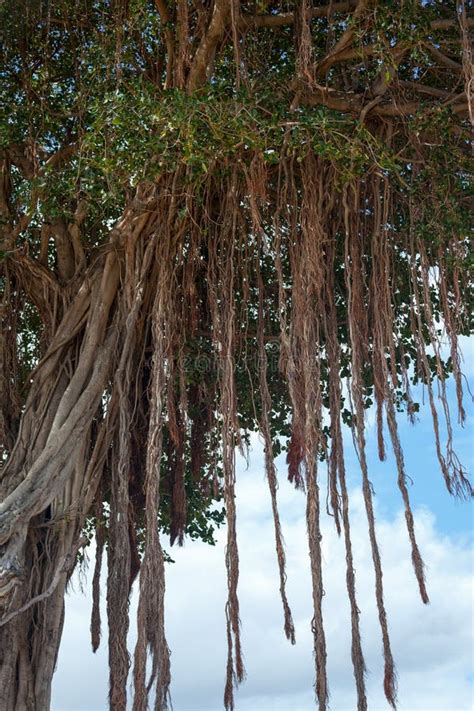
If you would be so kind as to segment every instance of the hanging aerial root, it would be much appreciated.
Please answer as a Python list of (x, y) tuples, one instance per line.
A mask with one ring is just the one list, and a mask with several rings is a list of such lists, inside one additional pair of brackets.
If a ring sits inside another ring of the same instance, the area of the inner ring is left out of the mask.
[(400, 442), (396, 420), (395, 410), (391, 393), (389, 394), (386, 401), (387, 415), (387, 420), (398, 471), (398, 486), (402, 495), (405, 509), (405, 516), (412, 552), (412, 560), (413, 566), (419, 587), (421, 599), (425, 604), (429, 604), (429, 598), (427, 594), (423, 560), (420, 553), (416, 539), (414, 527), (414, 522), (406, 481), (406, 475), (403, 454)]
[(439, 271), (438, 279), (439, 291), (444, 322), (449, 341), (450, 349), (450, 353), (456, 389), (456, 394), (458, 409), (458, 420), (461, 425), (465, 423), (466, 415), (463, 403), (463, 394), (461, 364), (461, 359), (459, 349), (459, 341), (457, 333), (458, 324), (456, 322), (458, 315), (459, 304), (455, 300), (454, 307), (449, 303), (448, 288), (448, 281), (446, 259), (440, 246), (438, 251)]
[(128, 246), (124, 277), (128, 287), (125, 291), (125, 298), (121, 305), (125, 333), (124, 344), (115, 377), (119, 398), (119, 418), (117, 459), (112, 461), (108, 554), (107, 611), (109, 622), (110, 703), (112, 708), (125, 711), (127, 702), (126, 686), (130, 665), (127, 643), (129, 623), (129, 599), (132, 577), (132, 553), (129, 526), (130, 509), (129, 482), (131, 478), (131, 434), (133, 430), (134, 411), (133, 380), (133, 363), (135, 352), (137, 324), (144, 297), (144, 281), (148, 274), (154, 252), (154, 240), (150, 237), (142, 259), (139, 250), (140, 230), (131, 236)]
[[(167, 401), (167, 407), (170, 435), (172, 442), (170, 469), (170, 480), (172, 489), (171, 502), (170, 545), (174, 544), (177, 539), (179, 545), (183, 545), (187, 514), (187, 506), (185, 486), (185, 462), (184, 458), (185, 436), (186, 414), (181, 401), (181, 407), (176, 407), (174, 387), (170, 384)], [(171, 372), (170, 381), (175, 373)]]
[(105, 524), (103, 520), (103, 512), (101, 506), (97, 508), (96, 519), (96, 533), (95, 537), (96, 545), (96, 555), (94, 571), (92, 583), (92, 607), (90, 628), (91, 636), (91, 643), (93, 652), (96, 652), (100, 645), (101, 633), (100, 593), (100, 584), (103, 554), (105, 541)]
[(470, 121), (474, 128), (474, 68), (472, 46), (468, 25), (465, 0), (457, 0), (457, 7), (459, 22), (461, 31), (462, 47), (462, 61), (465, 84), (465, 91), (467, 99)]
[(320, 514), (319, 489), (317, 482), (317, 470), (316, 461), (313, 456), (307, 464), (307, 500), (306, 513), (313, 593), (313, 613), (312, 626), (314, 650), (316, 669), (316, 693), (319, 711), (327, 711), (329, 695), (326, 664), (327, 658), (325, 634), (323, 621), (322, 606), (324, 592), (322, 574), (322, 564)]
[[(410, 223), (407, 241), (409, 246), (411, 285), (414, 298), (410, 313), (411, 317), (410, 323), (414, 341), (417, 347), (417, 352), (421, 372), (428, 391), (429, 403), (432, 416), (436, 451), (442, 474), (449, 493), (460, 498), (470, 498), (474, 492), (470, 482), (452, 447), (452, 440), (453, 436), (446, 391), (445, 378), (441, 362), (439, 338), (437, 336), (430, 294), (430, 280), (428, 260), (426, 250), (421, 240), (416, 238), (415, 233), (418, 223), (421, 218), (421, 207), (410, 200), (409, 210), (410, 214)], [(423, 337), (424, 326), (423, 315), (425, 315), (431, 343), (435, 353), (436, 371), (440, 388), (440, 398), (445, 417), (447, 433), (446, 454), (443, 453), (441, 445), (439, 417), (435, 401), (433, 389), (433, 379)]]
[[(375, 576), (375, 590), (379, 621), (382, 634), (384, 661), (384, 690), (387, 700), (393, 708), (396, 708), (397, 694), (397, 683), (395, 666), (391, 649), (387, 617), (384, 600), (382, 564), (376, 534), (371, 484), (369, 480), (365, 449), (365, 438), (361, 427), (357, 425), (354, 435), (357, 446), (357, 452), (361, 469), (363, 482), (362, 488), (368, 523), (370, 540)], [(356, 415), (358, 419), (363, 413), (359, 411)]]
[(226, 196), (217, 219), (221, 224), (222, 231), (213, 244), (209, 244), (210, 263), (209, 284), (211, 316), (217, 353), (219, 360), (219, 374), (220, 393), (219, 414), (221, 419), (222, 461), (224, 481), (224, 497), (227, 519), (227, 543), (225, 557), (227, 574), (228, 596), (226, 606), (228, 653), (227, 672), (224, 703), (227, 711), (233, 708), (233, 697), (234, 683), (239, 683), (246, 677), (242, 654), (240, 630), (239, 602), (237, 593), (239, 574), (239, 560), (236, 525), (235, 484), (235, 453), (236, 437), (238, 432), (236, 390), (234, 366), (235, 329), (235, 265), (239, 235), (238, 224), (237, 179), (236, 172), (233, 171), (226, 186)]
[[(381, 627), (384, 658), (384, 689), (387, 700), (395, 709), (396, 705), (396, 675), (389, 635), (387, 618), (384, 601), (382, 564), (376, 534), (371, 485), (369, 478), (366, 456), (362, 370), (366, 357), (366, 347), (365, 343), (366, 325), (365, 312), (363, 303), (364, 273), (361, 257), (357, 218), (351, 216), (348, 190), (346, 189), (343, 196), (345, 236), (345, 279), (348, 296), (348, 324), (351, 343), (352, 377), (349, 388), (349, 393), (354, 404), (352, 419), (352, 429), (354, 442), (362, 474), (362, 489), (368, 523), (370, 542), (375, 575), (375, 590), (379, 621)], [(353, 197), (355, 202), (357, 198), (356, 193)]]
[(304, 479), (302, 474), (302, 470), (304, 462), (304, 438), (297, 424), (293, 423), (291, 438), (288, 447), (287, 457), (286, 459), (288, 467), (288, 480), (295, 485), (295, 489), (304, 490)]
[(446, 455), (445, 460), (454, 492), (461, 498), (471, 498), (474, 493), (470, 482), (465, 475), (465, 469), (459, 461), (453, 447), (453, 430), (451, 420), (451, 416), (446, 387), (446, 374), (444, 373), (441, 352), (442, 345), (436, 330), (436, 321), (430, 293), (430, 279), (431, 273), (426, 247), (422, 240), (418, 240), (418, 249), (420, 256), (423, 293), (423, 305), (432, 347), (434, 351), (438, 386), (438, 398), (441, 403), (446, 429)]
[(264, 288), (259, 261), (261, 253), (257, 252), (256, 264), (257, 282), (259, 292), (258, 307), (258, 342), (259, 364), (259, 380), (261, 395), (261, 406), (262, 410), (260, 426), (264, 443), (265, 468), (271, 499), (275, 536), (275, 540), (280, 582), (280, 593), (284, 614), (284, 629), (286, 637), (291, 643), (295, 645), (295, 630), (291, 612), (286, 593), (286, 559), (277, 500), (277, 490), (278, 486), (269, 419), (269, 413), (271, 409), (271, 399), (267, 379), (267, 356), (265, 348), (264, 297)]
[(21, 308), (20, 297), (14, 277), (10, 274), (6, 264), (1, 264), (0, 269), (0, 281), (2, 292), (0, 296), (0, 461), (13, 449), (17, 432), (17, 422), (19, 418), (21, 409), (21, 398), (20, 393), (15, 385), (18, 381), (18, 314)]
[(346, 481), (345, 466), (341, 447), (338, 465), (338, 472), (342, 498), (342, 514), (345, 546), (346, 552), (346, 583), (350, 605), (351, 613), (351, 656), (357, 693), (357, 711), (367, 711), (367, 701), (365, 683), (366, 666), (362, 648), (359, 617), (360, 613), (357, 602), (356, 589), (349, 514), (349, 496)]
[(387, 415), (387, 421), (398, 472), (397, 482), (404, 502), (406, 523), (412, 551), (412, 560), (422, 599), (425, 604), (429, 602), (425, 583), (424, 566), (415, 536), (414, 524), (406, 481), (405, 465), (399, 437), (395, 406), (395, 389), (398, 385), (398, 376), (396, 368), (395, 326), (393, 308), (394, 296), (390, 278), (393, 247), (388, 239), (387, 226), (390, 222), (391, 193), (387, 179), (383, 179), (383, 191), (381, 177), (377, 176), (373, 186), (373, 200), (374, 204), (373, 233), (371, 243), (372, 264), (371, 299), (373, 315), (374, 343), (374, 389), (376, 393), (379, 449), (383, 443), (382, 429), (383, 425), (381, 407), (384, 402)]
[[(147, 473), (145, 483), (145, 513), (147, 525), (144, 556), (142, 561), (139, 584), (139, 598), (137, 616), (137, 626), (138, 634), (134, 657), (134, 668), (133, 672), (134, 692), (133, 711), (147, 711), (150, 691), (155, 684), (155, 711), (163, 711), (168, 708), (170, 673), (169, 651), (164, 631), (164, 597), (165, 587), (163, 554), (156, 525), (159, 501), (159, 466), (162, 449), (161, 421), (165, 383), (163, 368), (163, 348), (160, 327), (155, 326), (155, 345), (154, 372), (152, 386), (152, 417), (150, 421), (147, 456)], [(147, 645), (151, 652), (152, 670), (150, 680), (146, 682)], [(159, 315), (154, 317), (159, 321)]]
[(346, 582), (351, 612), (351, 655), (357, 692), (357, 711), (367, 711), (367, 700), (365, 686), (366, 667), (362, 649), (359, 618), (360, 614), (357, 602), (354, 566), (349, 513), (349, 495), (347, 487), (341, 419), (341, 402), (342, 398), (340, 376), (340, 348), (337, 338), (337, 315), (335, 303), (335, 296), (333, 266), (334, 254), (334, 240), (328, 247), (326, 275), (326, 292), (327, 310), (324, 322), (329, 369), (329, 405), (331, 428), (331, 449), (329, 459), (329, 466), (333, 467), (338, 477), (340, 486), (342, 502), (342, 517), (346, 555)]

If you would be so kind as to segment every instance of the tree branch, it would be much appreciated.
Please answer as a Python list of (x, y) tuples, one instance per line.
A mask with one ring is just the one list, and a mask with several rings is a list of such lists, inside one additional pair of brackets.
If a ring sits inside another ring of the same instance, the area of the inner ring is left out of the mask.
[(35, 165), (33, 160), (28, 155), (28, 147), (24, 144), (10, 144), (6, 151), (7, 156), (11, 163), (17, 167), (24, 175), (28, 179), (33, 179), (35, 172)]
[(461, 64), (455, 61), (446, 55), (437, 48), (432, 44), (428, 42), (423, 43), (425, 47), (429, 52), (435, 60), (437, 60), (440, 64), (456, 71), (462, 72), (462, 68)]
[(40, 316), (44, 322), (48, 323), (52, 319), (51, 307), (60, 297), (61, 290), (58, 283), (49, 269), (34, 259), (23, 249), (17, 249), (7, 254), (8, 261), (12, 266), (21, 286), (29, 297), (38, 310)]
[[(319, 86), (314, 86), (310, 88), (306, 85), (301, 86), (294, 86), (299, 95), (300, 102), (308, 106), (322, 105), (335, 110), (359, 116), (364, 109), (364, 97), (360, 94), (347, 92), (347, 93)], [(401, 117), (416, 113), (420, 108), (420, 101), (406, 101), (404, 102), (392, 101), (381, 104), (379, 103), (373, 105), (371, 109), (371, 113), (381, 116), (388, 117)], [(460, 114), (467, 112), (467, 104), (462, 103), (452, 106), (453, 113)], [(446, 98), (445, 91), (442, 98)]]
[(405, 81), (399, 80), (398, 84), (400, 87), (409, 89), (413, 91), (427, 95), (438, 97), (444, 99), (451, 99), (458, 95), (452, 93), (438, 88), (425, 85), (415, 81)]
[[(245, 29), (267, 27), (271, 28), (293, 24), (294, 22), (294, 13), (288, 12), (286, 13), (280, 13), (273, 15), (258, 15), (242, 14), (240, 22), (240, 28)], [(325, 6), (309, 9), (308, 14), (311, 19), (327, 17), (328, 18), (337, 13), (343, 13), (348, 12), (357, 6), (357, 0), (351, 0), (344, 2), (337, 2), (331, 3)]]
[(54, 168), (59, 168), (77, 152), (79, 148), (79, 144), (75, 143), (72, 143), (64, 146), (54, 153), (49, 156), (40, 172), (43, 173)]
[[(433, 30), (442, 30), (449, 29), (458, 25), (458, 18), (450, 18), (448, 19), (442, 19), (431, 21), (430, 25)], [(466, 22), (468, 27), (474, 27), (474, 18), (466, 18)]]
[[(354, 23), (351, 23), (349, 27), (344, 31), (342, 35), (328, 55), (323, 60), (317, 64), (316, 69), (317, 75), (321, 77), (325, 75), (331, 66), (338, 61), (338, 56), (352, 43), (356, 30)], [(374, 0), (359, 0), (359, 1), (355, 10), (351, 17), (355, 20), (360, 18), (374, 2)]]
[(166, 47), (167, 57), (166, 75), (165, 84), (165, 89), (171, 87), (173, 82), (175, 55), (175, 44), (173, 31), (171, 25), (171, 19), (166, 1), (167, 0), (155, 0), (155, 5), (161, 20)]
[(217, 45), (223, 36), (230, 13), (230, 7), (229, 0), (215, 0), (213, 10), (212, 17), (209, 26), (202, 39), (196, 51), (191, 67), (188, 79), (188, 91), (191, 92), (198, 88), (206, 81), (207, 71), (215, 52)]
[[(293, 12), (285, 12), (287, 13), (253, 15), (244, 13), (241, 17), (240, 26), (243, 29), (260, 28), (274, 28), (294, 24), (295, 20), (295, 16)], [(346, 2), (336, 2), (320, 7), (309, 9), (309, 15), (311, 19), (330, 17), (337, 13), (346, 13), (356, 8), (357, 4), (357, 0), (350, 0)], [(430, 25), (432, 30), (446, 30), (457, 25), (457, 18), (449, 18), (431, 21)], [(468, 18), (467, 23), (469, 27), (474, 27), (474, 18)]]

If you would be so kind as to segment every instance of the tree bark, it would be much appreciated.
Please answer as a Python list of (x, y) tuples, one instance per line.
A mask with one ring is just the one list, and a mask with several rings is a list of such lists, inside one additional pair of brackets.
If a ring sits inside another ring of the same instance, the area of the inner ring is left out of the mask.
[[(109, 379), (117, 337), (117, 327), (113, 314), (118, 282), (117, 258), (111, 253), (104, 261), (102, 271), (95, 279), (94, 299), (86, 298), (88, 309), (83, 313), (84, 299), (81, 291), (66, 312), (46, 354), (36, 371), (15, 448), (2, 474), (0, 514), (0, 708), (4, 711), (46, 711), (50, 707), (52, 679), (56, 663), (63, 625), (65, 587), (74, 567), (82, 526), (91, 505), (103, 462), (104, 437), (91, 438), (91, 426), (98, 413), (106, 384)], [(60, 366), (69, 362), (69, 369)]]

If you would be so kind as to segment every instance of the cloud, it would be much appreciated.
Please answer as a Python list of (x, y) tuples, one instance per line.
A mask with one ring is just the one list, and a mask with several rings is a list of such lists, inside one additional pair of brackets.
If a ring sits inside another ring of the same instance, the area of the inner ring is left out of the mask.
[[(384, 566), (384, 580), (394, 656), (398, 666), (400, 711), (459, 711), (473, 708), (471, 676), (472, 658), (472, 551), (468, 538), (442, 536), (432, 513), (426, 509), (416, 511), (417, 534), (427, 567), (431, 605), (422, 606), (411, 566), (403, 513), (390, 518), (379, 518), (377, 527)], [(270, 503), (262, 467), (261, 448), (256, 447), (249, 470), (241, 468), (238, 479), (238, 529), (241, 566), (240, 593), (243, 641), (248, 678), (236, 694), (237, 711), (305, 711), (316, 708), (313, 691), (314, 671), (310, 625), (311, 595), (303, 496), (282, 480), (279, 497), (288, 564), (288, 594), (296, 625), (297, 643), (294, 648), (284, 639)], [(224, 609), (226, 590), (224, 559), (225, 531), (219, 531), (216, 548), (190, 542), (172, 554), (177, 563), (168, 567), (166, 606), (168, 640), (172, 650), (172, 692), (175, 711), (221, 711), (225, 671), (225, 644)], [(107, 709), (107, 671), (105, 645), (95, 657), (88, 649), (90, 597), (77, 594), (68, 597), (64, 636), (53, 691), (53, 711), (101, 711)], [(349, 607), (346, 596), (343, 541), (337, 538), (329, 518), (325, 518), (323, 529), (325, 612), (331, 706), (334, 711), (352, 711), (356, 708), (350, 657)], [(382, 687), (381, 641), (375, 606), (373, 573), (362, 496), (355, 488), (351, 493), (351, 519), (364, 650), (368, 669), (367, 685), (370, 711), (388, 710)], [(137, 602), (132, 600), (132, 618)]]
[(460, 336), (459, 342), (462, 360), (461, 365), (461, 370), (467, 378), (474, 378), (474, 336)]

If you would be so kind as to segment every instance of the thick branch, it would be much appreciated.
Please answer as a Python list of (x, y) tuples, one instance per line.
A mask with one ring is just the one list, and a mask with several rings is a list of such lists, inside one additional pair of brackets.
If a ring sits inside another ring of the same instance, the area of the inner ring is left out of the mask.
[(215, 0), (211, 22), (197, 49), (192, 63), (188, 80), (188, 90), (191, 92), (200, 87), (206, 80), (208, 69), (212, 61), (217, 46), (224, 34), (230, 14), (230, 5), (228, 0)]
[(459, 96), (459, 94), (454, 94), (450, 92), (434, 87), (428, 86), (415, 81), (403, 81), (402, 80), (398, 81), (398, 86), (426, 95), (438, 97), (444, 99), (452, 99)]
[(75, 270), (75, 265), (74, 252), (70, 237), (66, 221), (63, 217), (58, 217), (51, 223), (51, 232), (53, 236), (56, 250), (57, 260), (57, 268), (59, 276), (62, 281), (68, 281), (73, 277)]
[[(340, 54), (352, 44), (352, 41), (356, 32), (356, 27), (353, 21), (344, 32), (331, 51), (317, 66), (317, 74), (320, 76), (324, 76), (332, 65), (337, 62)], [(352, 16), (353, 20), (359, 19), (367, 10), (370, 6), (374, 4), (374, 0), (359, 0), (356, 8)]]
[[(268, 27), (272, 28), (292, 24), (294, 23), (294, 13), (288, 12), (286, 13), (280, 13), (273, 15), (254, 15), (244, 14), (241, 16), (240, 25), (242, 29), (256, 28), (261, 27)], [(326, 17), (330, 17), (335, 14), (348, 12), (357, 6), (357, 0), (350, 0), (345, 2), (334, 2), (322, 7), (312, 8), (307, 11), (311, 19)]]
[[(246, 14), (242, 14), (240, 24), (243, 29), (267, 27), (268, 28), (274, 28), (294, 24), (296, 15), (292, 12), (256, 15)], [(326, 17), (330, 17), (337, 13), (346, 13), (356, 8), (357, 4), (357, 0), (350, 0), (347, 2), (336, 2), (320, 7), (309, 9), (309, 15), (311, 19)], [(456, 18), (432, 20), (430, 24), (432, 30), (445, 30), (456, 26), (457, 22)], [(474, 27), (474, 18), (468, 18), (467, 23), (469, 27)]]
[(387, 91), (395, 78), (400, 63), (408, 51), (408, 46), (404, 43), (399, 46), (394, 47), (390, 53), (391, 57), (390, 61), (384, 63), (377, 77), (372, 86), (372, 94), (377, 97), (382, 97)]
[(73, 143), (64, 146), (54, 153), (49, 156), (46, 161), (40, 173), (42, 174), (49, 170), (56, 169), (60, 167), (78, 152), (79, 144)]
[(103, 346), (97, 349), (94, 370), (88, 383), (63, 425), (51, 434), (43, 451), (32, 465), (19, 485), (0, 505), (0, 544), (4, 544), (15, 530), (19, 530), (35, 515), (41, 512), (59, 493), (74, 469), (73, 453), (82, 437), (88, 428), (102, 394), (110, 367), (110, 361), (115, 344), (117, 334), (111, 329)]
[(33, 179), (35, 174), (35, 163), (29, 155), (28, 147), (24, 144), (11, 144), (6, 151), (9, 161), (20, 170), (27, 179)]
[[(301, 103), (310, 106), (322, 105), (335, 110), (356, 115), (360, 115), (364, 108), (365, 103), (362, 95), (348, 92), (346, 93), (319, 86), (309, 88), (305, 86), (300, 88), (299, 98)], [(421, 105), (419, 101), (413, 101), (403, 102), (394, 101), (374, 105), (370, 112), (379, 116), (393, 117), (410, 115), (419, 111)], [(467, 104), (463, 103), (459, 103), (452, 106), (452, 111), (456, 114), (462, 114), (467, 112)], [(443, 98), (446, 98), (444, 91)]]
[(450, 69), (461, 72), (462, 68), (461, 64), (455, 61), (446, 55), (431, 43), (424, 43), (424, 45), (429, 52), (432, 56), (439, 64), (447, 67)]
[(54, 309), (56, 301), (60, 298), (61, 288), (56, 280), (50, 270), (28, 255), (29, 254), (22, 249), (13, 251), (8, 254), (8, 259), (23, 289), (37, 309), (43, 321), (49, 323), (52, 317), (52, 310)]
[[(431, 28), (434, 30), (442, 30), (449, 29), (458, 25), (458, 19), (454, 17), (455, 18), (443, 19), (435, 20), (430, 23)], [(467, 26), (470, 27), (474, 27), (474, 18), (466, 18)]]
[(155, 5), (159, 14), (163, 28), (163, 32), (165, 40), (167, 56), (166, 78), (165, 83), (165, 88), (169, 88), (172, 86), (175, 60), (175, 43), (173, 31), (171, 25), (171, 18), (166, 1), (167, 0), (155, 0)]

